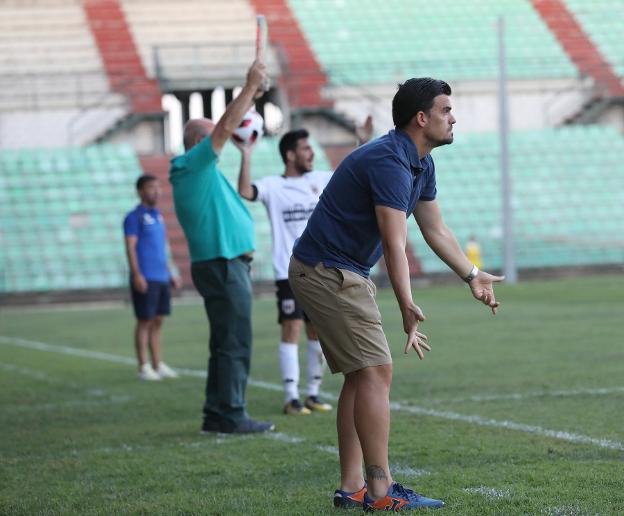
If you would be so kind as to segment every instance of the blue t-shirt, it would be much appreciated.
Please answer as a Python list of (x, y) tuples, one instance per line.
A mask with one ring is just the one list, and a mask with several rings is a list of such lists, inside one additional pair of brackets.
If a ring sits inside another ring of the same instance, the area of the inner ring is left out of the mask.
[(167, 262), (166, 249), (166, 232), (163, 218), (158, 208), (150, 208), (140, 204), (124, 218), (124, 235), (129, 236), (137, 236), (136, 250), (139, 269), (146, 280), (153, 281), (168, 282), (170, 278)]
[(389, 133), (353, 151), (338, 167), (320, 198), (303, 234), (293, 249), (293, 255), (302, 262), (312, 266), (322, 261), (325, 266), (350, 270), (367, 278), (371, 268), (383, 254), (375, 210), (375, 206), (385, 206), (406, 212), (406, 217), (412, 213), (418, 200), (429, 201), (436, 199), (435, 167), (431, 156), (427, 155), (420, 161), (416, 146), (407, 134), (400, 130), (391, 130)]

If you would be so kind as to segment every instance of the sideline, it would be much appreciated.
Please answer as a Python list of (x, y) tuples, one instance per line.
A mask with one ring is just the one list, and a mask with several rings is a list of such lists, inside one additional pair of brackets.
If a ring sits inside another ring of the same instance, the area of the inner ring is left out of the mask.
[[(574, 433), (549, 429), (534, 425), (529, 425), (506, 420), (498, 420), (486, 418), (476, 415), (467, 415), (458, 413), (415, 406), (403, 403), (391, 402), (390, 409), (400, 412), (465, 422), (474, 425), (506, 429), (555, 439), (573, 443), (591, 445), (604, 448), (624, 451), (624, 442), (607, 439), (602, 439)], [(112, 362), (135, 365), (135, 359), (118, 355), (64, 346), (55, 345), (23, 339), (15, 337), (0, 336), (0, 343), (19, 347), (83, 357)], [(280, 385), (249, 379), (248, 384), (255, 387), (281, 392), (282, 388)], [(186, 376), (205, 377), (206, 371), (183, 369), (178, 369), (179, 373)], [(328, 395), (327, 397), (336, 400), (336, 395)]]

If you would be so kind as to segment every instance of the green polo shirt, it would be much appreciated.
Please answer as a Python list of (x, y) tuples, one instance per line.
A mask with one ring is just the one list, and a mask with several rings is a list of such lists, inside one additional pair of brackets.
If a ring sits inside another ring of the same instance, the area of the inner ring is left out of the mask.
[(220, 258), (230, 259), (254, 250), (255, 246), (253, 219), (236, 191), (217, 167), (218, 156), (213, 149), (210, 135), (184, 154), (172, 159), (169, 178), (172, 187), (175, 210), (178, 220), (184, 231), (188, 243), (191, 261), (195, 262)]

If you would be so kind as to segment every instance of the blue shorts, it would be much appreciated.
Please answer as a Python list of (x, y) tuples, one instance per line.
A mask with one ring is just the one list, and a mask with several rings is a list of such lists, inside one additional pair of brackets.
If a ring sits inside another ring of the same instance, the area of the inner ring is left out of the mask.
[(168, 282), (148, 281), (148, 291), (144, 293), (137, 292), (131, 284), (131, 292), (135, 315), (138, 320), (151, 320), (160, 315), (169, 315), (171, 311), (170, 298), (170, 286)]

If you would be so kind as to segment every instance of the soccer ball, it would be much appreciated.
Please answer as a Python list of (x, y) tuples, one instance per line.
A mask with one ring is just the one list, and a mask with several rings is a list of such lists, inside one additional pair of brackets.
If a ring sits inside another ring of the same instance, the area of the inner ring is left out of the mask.
[(263, 129), (264, 121), (260, 114), (252, 108), (245, 115), (239, 127), (233, 133), (232, 138), (238, 142), (247, 145), (256, 142), (263, 134)]

